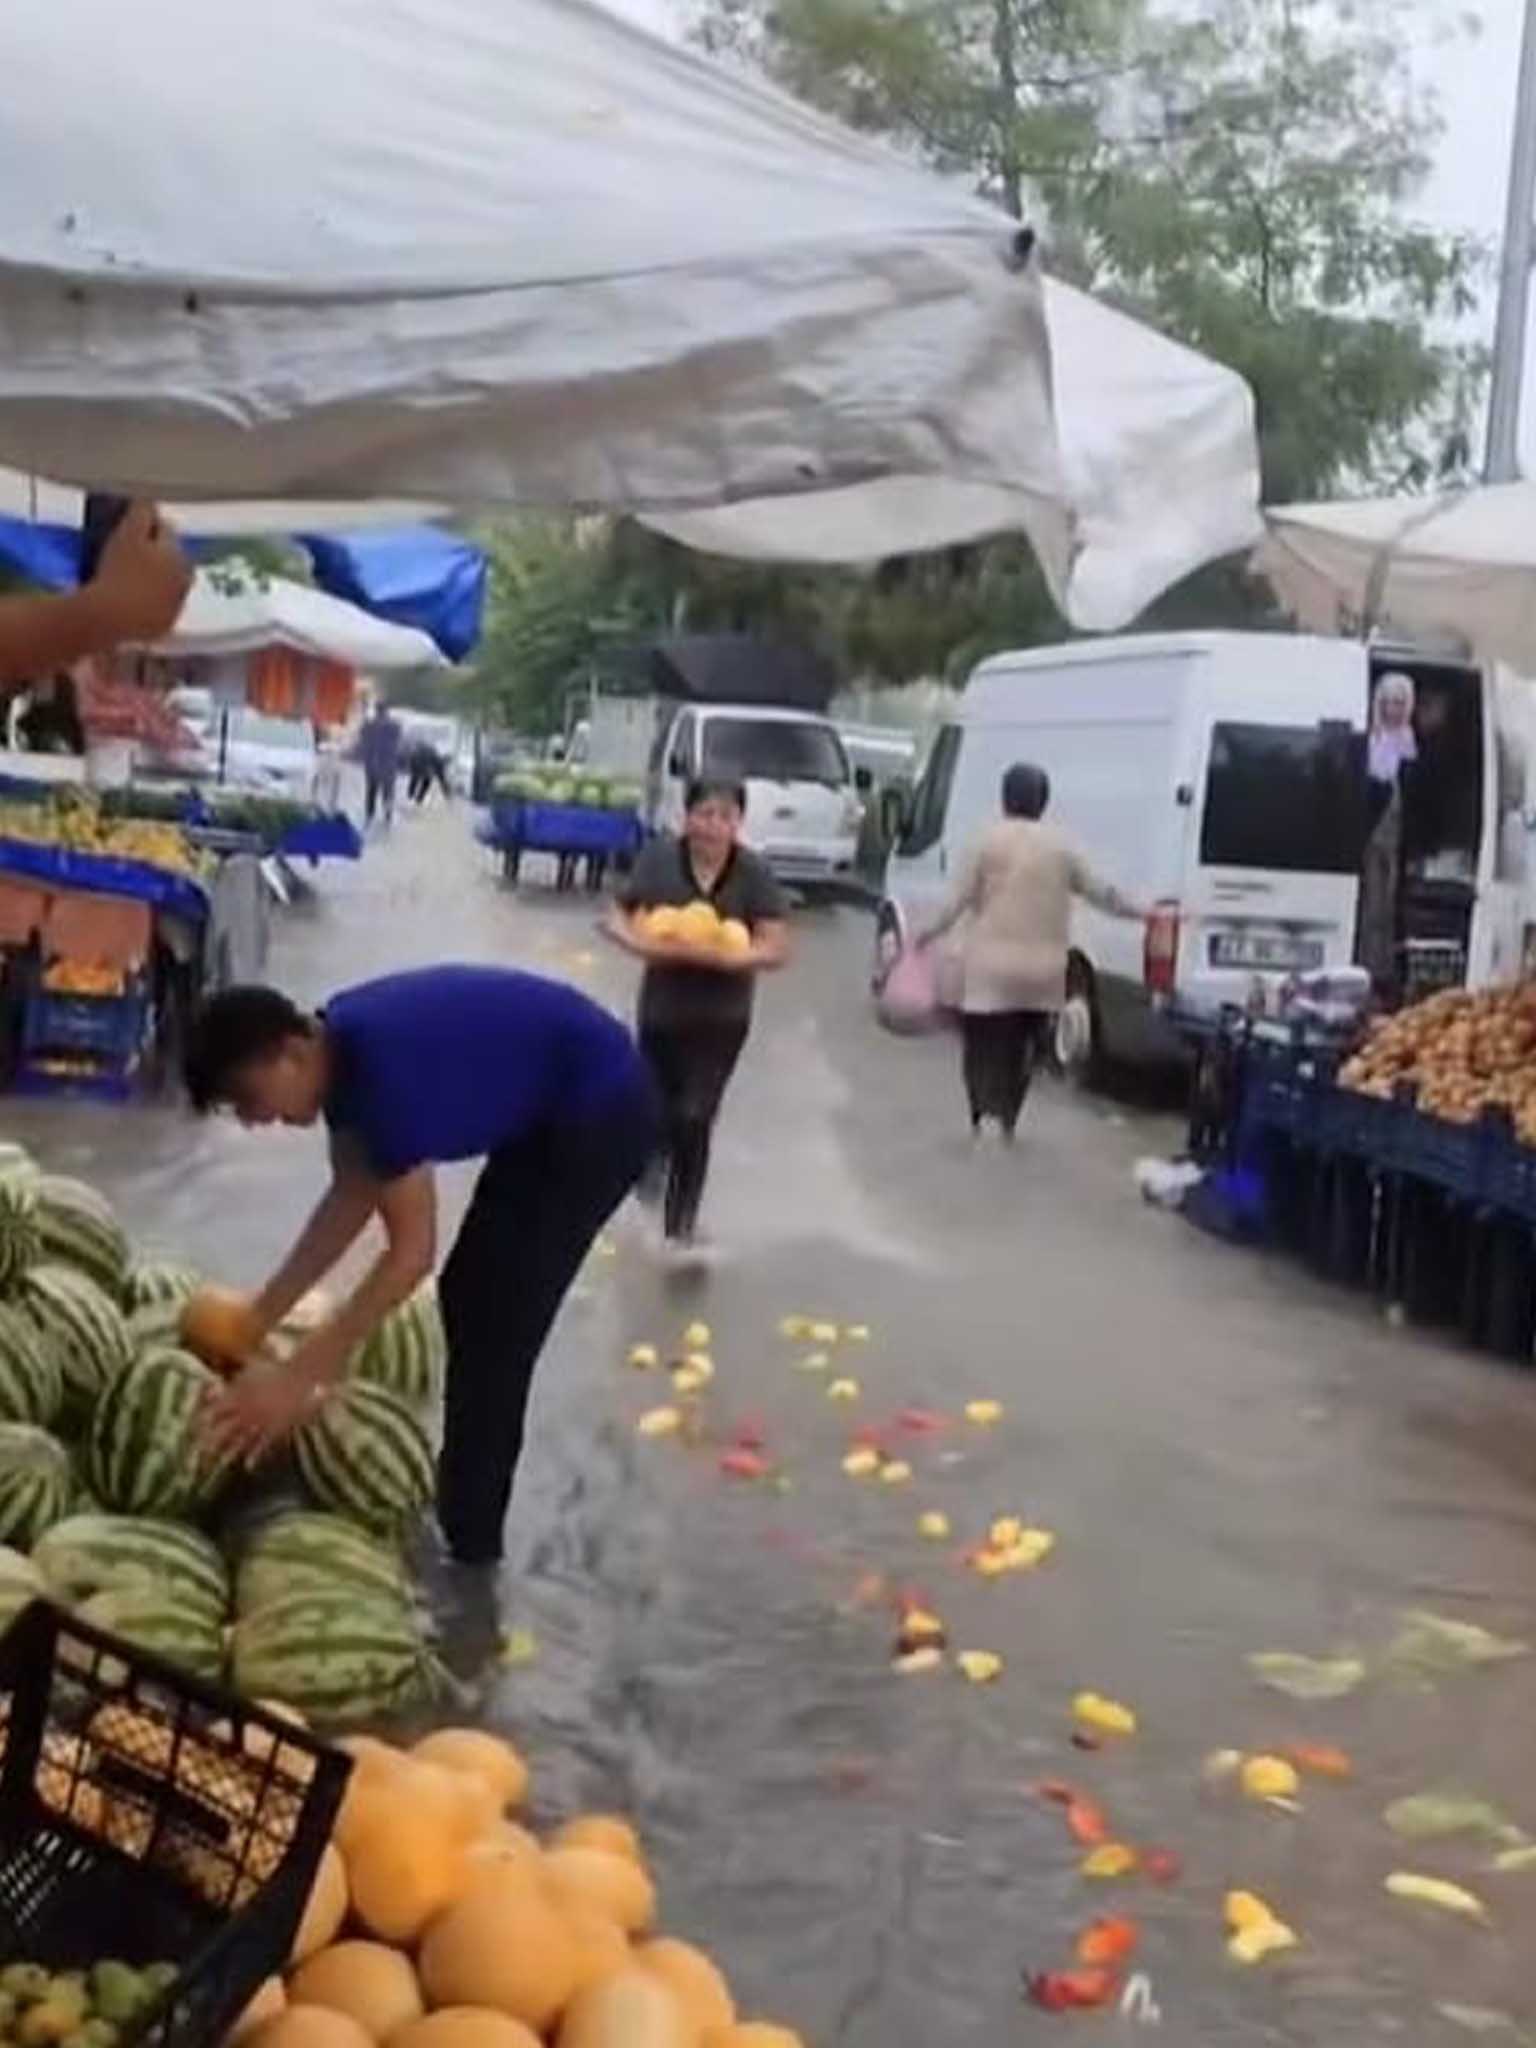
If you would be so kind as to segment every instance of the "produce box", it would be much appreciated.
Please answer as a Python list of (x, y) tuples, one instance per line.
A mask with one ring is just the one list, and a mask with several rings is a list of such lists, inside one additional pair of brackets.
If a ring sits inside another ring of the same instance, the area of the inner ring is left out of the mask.
[(0, 1639), (0, 1968), (20, 1960), (60, 1972), (115, 1958), (130, 1966), (174, 1964), (176, 1978), (121, 2028), (118, 2047), (213, 2048), (263, 1980), (285, 1963), (350, 1771), (350, 1760), (317, 1744), (304, 1730), (35, 1600)]

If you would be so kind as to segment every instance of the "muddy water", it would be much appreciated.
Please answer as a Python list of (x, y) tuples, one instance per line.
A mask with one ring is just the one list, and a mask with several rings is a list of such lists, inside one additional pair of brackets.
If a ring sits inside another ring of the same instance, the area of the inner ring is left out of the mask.
[[(534, 1438), (514, 1503), (500, 1620), (533, 1632), (535, 1662), (490, 1676), (486, 1712), (532, 1750), (541, 1806), (618, 1805), (637, 1816), (656, 1852), (670, 1922), (720, 1954), (750, 2006), (792, 2022), (823, 2048), (996, 2043), (1074, 2025), (1021, 2003), (1020, 1971), (1067, 1962), (1073, 1932), (1098, 1912), (1134, 1914), (1165, 2038), (1203, 2044), (1458, 2040), (1437, 2002), (1499, 2008), (1536, 2025), (1536, 1874), (1492, 1875), (1489, 1842), (1395, 1843), (1380, 1813), (1403, 1793), (1451, 1787), (1478, 1794), (1536, 1833), (1536, 1658), (1426, 1678), (1393, 1670), (1381, 1654), (1415, 1607), (1536, 1640), (1536, 1391), (1529, 1378), (1402, 1332), (1284, 1265), (1208, 1244), (1137, 1202), (1128, 1170), (1170, 1127), (1045, 1090), (1017, 1157), (972, 1157), (961, 1143), (951, 1047), (882, 1041), (864, 1015), (862, 924), (826, 914), (805, 920), (797, 965), (771, 988), (719, 1144), (712, 1218), (728, 1257), (692, 1288), (666, 1278), (627, 1228), (582, 1279), (540, 1374)], [(302, 996), (390, 965), (442, 957), (503, 958), (572, 975), (622, 1005), (629, 971), (592, 936), (587, 908), (501, 892), (458, 818), (409, 819), (354, 872), (324, 870), (315, 902), (283, 925), (274, 969)], [(321, 1147), (307, 1135), (249, 1135), (165, 1111), (24, 1105), (3, 1121), (58, 1168), (86, 1173), (114, 1195), (135, 1232), (238, 1280), (260, 1275), (322, 1183)], [(632, 1422), (666, 1390), (622, 1363), (632, 1340), (671, 1345), (694, 1314), (712, 1323), (719, 1376), (706, 1408), (713, 1449), (637, 1439)], [(1207, 1752), (1303, 1740), (1340, 1744), (1356, 1761), (1352, 1783), (1307, 1783), (1296, 1815), (1250, 1806), (1200, 1783)], [(1088, 1883), (1057, 1809), (1029, 1791), (1044, 1776), (1073, 1778), (1103, 1804), (1117, 1836), (1178, 1851), (1186, 1874), (1174, 1885)], [(851, 1430), (915, 1404), (952, 1414), (980, 1394), (1007, 1406), (995, 1430), (956, 1427), (902, 1444), (916, 1477), (894, 1488), (842, 1475)], [(892, 1603), (905, 1591), (941, 1613), (955, 1647), (996, 1650), (1006, 1667), (992, 1686), (891, 1672)], [(1255, 1685), (1244, 1658), (1261, 1649), (1362, 1653), (1371, 1675), (1348, 1699), (1304, 1706)], [(839, 1362), (863, 1383), (858, 1404), (834, 1405), (775, 1329), (794, 1310), (871, 1323), (873, 1343)], [(1220, 1900), (1234, 1884), (1260, 1891), (1303, 1937), (1294, 1955), (1246, 1972), (1224, 1958)], [(956, 1553), (1006, 1511), (1055, 1529), (1057, 1552), (1033, 1575), (983, 1582)], [(1381, 1881), (1395, 1867), (1458, 1878), (1488, 1901), (1486, 1929), (1389, 1900)], [(1135, 1705), (1136, 1741), (1087, 1755), (1068, 1742), (1071, 1695), (1087, 1686)], [(717, 1450), (743, 1422), (763, 1438), (780, 1486), (721, 1477)], [(929, 1506), (952, 1517), (953, 1545), (923, 1544), (914, 1521)]]

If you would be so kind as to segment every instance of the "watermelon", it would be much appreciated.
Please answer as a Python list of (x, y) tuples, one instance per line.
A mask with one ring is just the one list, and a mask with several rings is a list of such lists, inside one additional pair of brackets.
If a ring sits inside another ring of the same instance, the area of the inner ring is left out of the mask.
[(364, 1723), (410, 1706), (437, 1692), (443, 1677), (408, 1603), (375, 1596), (366, 1600), (349, 1588), (321, 1592), (299, 1590), (237, 1619), (230, 1642), (231, 1679), (236, 1689), (249, 1697), (280, 1699), (312, 1719), (329, 1723)]
[(124, 1278), (122, 1293), (123, 1307), (131, 1318), (140, 1310), (166, 1303), (176, 1310), (202, 1285), (200, 1277), (194, 1269), (181, 1264), (165, 1261), (139, 1261), (130, 1265)]
[(197, 1531), (173, 1522), (100, 1513), (72, 1514), (53, 1526), (34, 1547), (32, 1561), (57, 1599), (70, 1605), (99, 1592), (127, 1586), (158, 1590), (167, 1605), (179, 1603), (212, 1625), (221, 1624), (228, 1611), (230, 1591), (227, 1571), (218, 1549)]
[(68, 1454), (63, 1445), (41, 1428), (23, 1423), (0, 1423), (0, 1541), (28, 1549), (69, 1510), (75, 1478)]
[(34, 1323), (18, 1308), (0, 1301), (0, 1420), (48, 1425), (56, 1418), (63, 1399), (63, 1377), (58, 1358)]
[(145, 1351), (179, 1347), (181, 1317), (184, 1304), (173, 1300), (161, 1300), (142, 1303), (131, 1311), (126, 1320), (133, 1355), (137, 1356)]
[(85, 1182), (62, 1176), (44, 1175), (38, 1183), (36, 1212), (43, 1259), (74, 1267), (96, 1282), (114, 1302), (120, 1300), (129, 1260), (128, 1241), (108, 1202)]
[(429, 1279), (383, 1319), (349, 1363), (351, 1377), (381, 1385), (413, 1405), (423, 1405), (437, 1397), (446, 1360), (447, 1347), (435, 1282)]
[(205, 1613), (162, 1587), (130, 1584), (100, 1590), (78, 1605), (74, 1611), (83, 1620), (208, 1679), (218, 1679), (223, 1668), (223, 1629), (220, 1620), (210, 1620)]
[(433, 1459), (425, 1430), (412, 1407), (389, 1389), (358, 1379), (340, 1384), (295, 1434), (294, 1457), (304, 1484), (320, 1505), (348, 1517), (381, 1536), (396, 1536), (426, 1506), (433, 1492)]
[(112, 1377), (130, 1360), (133, 1346), (125, 1320), (113, 1300), (93, 1281), (75, 1268), (55, 1262), (38, 1264), (25, 1274), (15, 1298), (55, 1351), (63, 1371), (64, 1413), (81, 1419), (91, 1414)]
[(307, 1510), (282, 1515), (259, 1531), (240, 1558), (236, 1582), (236, 1611), (243, 1616), (296, 1591), (350, 1590), (362, 1601), (374, 1597), (409, 1600), (409, 1581), (397, 1556), (342, 1516)]
[(0, 1288), (11, 1288), (40, 1256), (41, 1246), (36, 1217), (38, 1169), (21, 1147), (0, 1142)]
[(0, 1546), (0, 1630), (4, 1629), (31, 1600), (44, 1595), (47, 1590), (34, 1563), (19, 1551), (8, 1546)]
[(191, 1353), (167, 1348), (147, 1352), (115, 1374), (91, 1418), (86, 1448), (86, 1473), (92, 1489), (110, 1508), (124, 1515), (188, 1518), (211, 1504), (228, 1475), (234, 1459), (211, 1452), (200, 1437), (201, 1410), (223, 1383)]

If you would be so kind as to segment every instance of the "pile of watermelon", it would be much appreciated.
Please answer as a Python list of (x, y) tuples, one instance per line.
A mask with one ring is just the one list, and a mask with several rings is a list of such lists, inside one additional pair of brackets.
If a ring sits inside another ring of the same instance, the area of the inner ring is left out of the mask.
[(499, 801), (540, 802), (622, 812), (639, 811), (643, 798), (642, 785), (630, 778), (608, 776), (598, 771), (554, 765), (509, 770), (496, 778), (492, 795)]
[[(344, 1379), (297, 1432), (290, 1469), (250, 1474), (208, 1448), (199, 1419), (219, 1376), (180, 1342), (181, 1315), (201, 1283), (190, 1267), (138, 1258), (109, 1204), (83, 1181), (45, 1174), (20, 1147), (0, 1144), (0, 1627), (40, 1592), (127, 1639), (256, 1697), (277, 1697), (327, 1724), (360, 1724), (418, 1704), (439, 1680), (402, 1550), (432, 1496), (433, 1456), (429, 1430), (447, 1352), (434, 1284), (427, 1282), (358, 1350)], [(274, 1370), (302, 1332), (302, 1316), (249, 1371)]]

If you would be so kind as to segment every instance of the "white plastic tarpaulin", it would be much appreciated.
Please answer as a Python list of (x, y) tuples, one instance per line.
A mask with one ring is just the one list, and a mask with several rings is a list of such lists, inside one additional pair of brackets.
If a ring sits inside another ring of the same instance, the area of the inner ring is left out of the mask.
[(165, 656), (235, 657), (279, 645), (306, 657), (337, 662), (365, 672), (447, 666), (443, 656), (429, 636), (413, 628), (391, 624), (314, 588), (283, 578), (271, 578), (258, 587), (224, 590), (205, 572), (198, 572), (173, 632), (148, 651)]
[(1406, 634), (1454, 635), (1485, 657), (1505, 660), (1526, 674), (1536, 674), (1536, 484), (1521, 482), (1482, 486), (1434, 498), (1397, 498), (1291, 505), (1266, 510), (1267, 534), (1256, 561), (1303, 623), (1314, 629), (1357, 631), (1378, 624)]
[[(194, 0), (139, 0), (129, 36), (104, 0), (13, 9), (0, 34), (8, 115), (0, 135), (0, 460), (24, 471), (169, 499), (411, 497), (463, 507), (516, 504), (629, 510), (668, 520), (710, 507), (825, 494), (817, 552), (851, 560), (1022, 526), (1070, 615), (1083, 624), (1118, 624), (1128, 610), (1094, 566), (1098, 549), (1141, 551), (1126, 588), (1141, 596), (1210, 554), (1248, 542), (1254, 504), (1251, 417), (1214, 463), (1212, 442), (1187, 447), (1187, 373), (1150, 375), (1130, 411), (1131, 365), (1105, 361), (1114, 432), (1092, 437), (1087, 466), (1064, 464), (1057, 437), (1040, 274), (1020, 260), (1015, 225), (968, 195), (756, 85), (576, 0), (289, 0), (241, 11)], [(1189, 506), (1185, 539), (1173, 546), (1146, 531)], [(838, 494), (871, 483), (875, 495), (852, 505)], [(110, 43), (111, 63), (80, 61)]]

